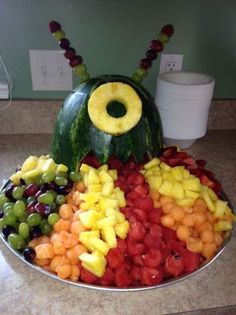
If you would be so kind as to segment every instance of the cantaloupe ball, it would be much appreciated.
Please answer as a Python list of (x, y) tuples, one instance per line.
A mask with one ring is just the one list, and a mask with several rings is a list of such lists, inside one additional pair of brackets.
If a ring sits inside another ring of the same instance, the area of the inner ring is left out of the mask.
[(188, 227), (184, 225), (179, 225), (176, 230), (176, 234), (178, 238), (179, 239), (184, 241), (188, 239), (190, 235), (190, 231)]
[(172, 217), (173, 217), (175, 221), (179, 222), (184, 218), (185, 214), (184, 209), (183, 211), (182, 207), (176, 206), (172, 208), (170, 213)]
[(213, 257), (216, 251), (217, 247), (215, 243), (205, 243), (203, 246), (202, 252), (201, 253), (205, 258), (209, 259)]
[(203, 229), (200, 233), (200, 237), (203, 243), (210, 243), (214, 242), (214, 232), (207, 229)]
[(161, 224), (165, 227), (172, 228), (174, 226), (175, 222), (172, 216), (168, 214), (161, 217)]

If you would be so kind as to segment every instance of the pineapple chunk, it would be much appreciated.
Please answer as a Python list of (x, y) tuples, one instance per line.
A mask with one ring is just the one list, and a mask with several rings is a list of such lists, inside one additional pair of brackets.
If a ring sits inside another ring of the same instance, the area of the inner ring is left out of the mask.
[(100, 184), (101, 180), (100, 182), (100, 179), (98, 171), (93, 168), (90, 168), (88, 175), (88, 185), (93, 184)]
[(17, 172), (13, 174), (10, 178), (10, 179), (14, 184), (19, 185), (20, 183), (20, 179), (22, 178), (23, 172), (21, 171), (17, 171)]
[(123, 223), (119, 223), (114, 227), (116, 235), (122, 239), (125, 239), (127, 235), (129, 228), (129, 223), (126, 219)]
[(88, 240), (89, 245), (94, 249), (98, 250), (100, 252), (105, 255), (107, 254), (110, 248), (108, 244), (99, 238), (98, 238), (91, 236), (90, 236)]
[(162, 184), (159, 190), (159, 191), (162, 195), (171, 196), (172, 196), (173, 187), (173, 183), (169, 181), (165, 180)]
[(84, 173), (89, 173), (89, 170), (92, 168), (90, 166), (84, 163), (82, 163), (82, 165), (80, 167), (80, 171)]
[(54, 172), (56, 171), (57, 165), (52, 158), (50, 158), (45, 161), (45, 162), (42, 166), (42, 171), (43, 173)]
[(56, 167), (56, 172), (67, 172), (68, 171), (68, 167), (66, 165), (62, 164), (58, 164), (57, 169)]
[(183, 188), (186, 190), (194, 191), (199, 192), (201, 191), (201, 184), (199, 178), (195, 177), (192, 178), (184, 179), (182, 183), (183, 184)]
[(105, 182), (102, 189), (102, 194), (106, 196), (110, 195), (112, 193), (114, 189), (114, 183), (112, 182)]
[(116, 210), (112, 208), (107, 208), (105, 212), (105, 213), (107, 217), (114, 216), (116, 217), (117, 223), (121, 223), (125, 221), (125, 215), (118, 210)]
[(114, 228), (111, 226), (104, 226), (102, 229), (101, 233), (104, 241), (107, 243), (110, 248), (114, 248), (117, 247), (117, 243), (116, 234)]
[(96, 225), (98, 218), (98, 213), (96, 211), (92, 210), (88, 210), (88, 211), (81, 212), (79, 215), (80, 220), (84, 226), (84, 227), (89, 228), (97, 227), (96, 226)]
[(218, 200), (218, 198), (215, 192), (210, 188), (208, 188), (208, 193), (211, 199), (211, 200), (216, 201)]
[(118, 201), (117, 199), (109, 198), (108, 198), (104, 196), (105, 197), (100, 197), (99, 204), (101, 210), (104, 211), (108, 208), (114, 208), (118, 207)]
[(80, 196), (80, 200), (82, 200), (89, 204), (90, 205), (95, 203), (99, 201), (100, 195), (99, 193), (95, 193), (91, 192), (92, 193), (81, 193)]
[(171, 170), (171, 172), (175, 180), (182, 182), (182, 181), (184, 177), (184, 167), (182, 166), (175, 166), (177, 167), (173, 167)]
[(41, 174), (41, 171), (37, 169), (32, 169), (34, 170), (30, 170), (22, 174), (22, 179), (25, 179), (32, 178), (36, 177)]
[(214, 224), (214, 230), (217, 232), (227, 231), (232, 229), (232, 225), (231, 223), (227, 221), (222, 220)]
[(117, 224), (117, 220), (115, 215), (112, 215), (101, 219), (97, 221), (96, 225), (98, 229), (101, 229), (107, 226), (113, 226)]
[(24, 162), (21, 167), (21, 170), (23, 173), (27, 172), (36, 168), (38, 162), (38, 158), (35, 156), (29, 156)]
[(186, 190), (185, 192), (186, 196), (186, 197), (191, 198), (195, 200), (200, 196), (200, 193), (199, 193), (195, 191)]
[(163, 162), (160, 163), (160, 168), (165, 171), (169, 172), (171, 169), (171, 167), (170, 166)]
[(150, 161), (144, 165), (144, 169), (149, 169), (153, 167), (158, 166), (160, 163), (160, 159), (159, 159), (155, 157), (156, 158), (154, 158)]
[(185, 193), (183, 188), (182, 183), (180, 183), (176, 181), (175, 183), (174, 181), (172, 192), (172, 196), (176, 199), (184, 199), (185, 197)]
[(109, 182), (113, 182), (113, 178), (112, 177), (107, 171), (103, 170), (99, 172), (99, 176), (101, 181), (104, 183)]
[(115, 189), (116, 198), (118, 202), (118, 206), (121, 207), (125, 207), (126, 205), (126, 200), (124, 194), (125, 193), (118, 188)]
[(186, 169), (184, 169), (183, 172), (183, 176), (186, 180), (187, 179), (190, 177), (190, 172)]
[(104, 164), (98, 168), (98, 171), (103, 171), (101, 170), (108, 171), (108, 165), (106, 164)]
[(109, 175), (114, 179), (112, 180), (117, 180), (118, 179), (117, 170), (115, 169), (111, 169), (113, 170), (108, 170)]
[(89, 184), (88, 187), (88, 192), (101, 192), (102, 190), (102, 185), (100, 184)]
[(100, 234), (98, 230), (93, 230), (91, 231), (84, 231), (79, 234), (79, 241), (89, 250), (93, 250), (93, 246), (90, 245), (89, 240), (91, 236), (94, 237), (99, 238), (100, 236)]
[(147, 180), (149, 184), (151, 189), (155, 190), (159, 190), (160, 186), (161, 188), (162, 182), (162, 177), (160, 176), (155, 175), (151, 175), (150, 177), (150, 174), (147, 178)]
[(91, 205), (90, 205), (85, 202), (83, 202), (79, 205), (79, 209), (83, 211), (85, 211), (90, 209)]
[(79, 257), (82, 263), (82, 266), (89, 271), (99, 277), (100, 277), (104, 274), (106, 265), (106, 258), (105, 260), (104, 256), (98, 255), (94, 253), (91, 254), (87, 253), (82, 253)]
[(215, 210), (214, 215), (219, 218), (223, 218), (224, 215), (228, 204), (226, 201), (220, 200), (218, 199), (215, 203)]
[(195, 201), (195, 199), (191, 198), (183, 198), (185, 199), (176, 200), (176, 204), (180, 206), (191, 206), (189, 207), (193, 206), (193, 205)]
[(215, 206), (213, 202), (208, 193), (208, 190), (204, 190), (206, 189), (202, 190), (201, 195), (202, 193), (202, 197), (206, 203), (208, 208), (211, 212), (214, 212), (215, 210)]

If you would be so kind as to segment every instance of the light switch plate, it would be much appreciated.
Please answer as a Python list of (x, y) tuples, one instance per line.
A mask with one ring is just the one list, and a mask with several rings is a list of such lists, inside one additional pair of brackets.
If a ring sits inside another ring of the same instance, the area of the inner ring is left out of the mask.
[(30, 50), (29, 52), (31, 72), (32, 82), (32, 86), (34, 91), (68, 91), (72, 90), (73, 83), (72, 72), (67, 60), (63, 57), (63, 51), (49, 50)]
[(159, 73), (174, 71), (180, 71), (182, 68), (183, 59), (183, 55), (181, 54), (163, 54), (165, 53), (161, 54), (160, 65)]

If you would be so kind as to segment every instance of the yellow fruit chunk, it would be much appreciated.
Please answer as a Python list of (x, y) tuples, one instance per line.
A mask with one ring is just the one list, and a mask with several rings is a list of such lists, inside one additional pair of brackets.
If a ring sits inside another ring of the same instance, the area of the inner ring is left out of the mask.
[(94, 204), (99, 201), (100, 195), (99, 193), (95, 193), (91, 192), (92, 193), (81, 193), (80, 196), (80, 200), (82, 200), (86, 202), (86, 203), (90, 205), (93, 204)]
[(67, 172), (68, 171), (68, 167), (66, 165), (62, 164), (58, 164), (57, 169), (56, 167), (56, 172)]
[(104, 226), (102, 229), (101, 233), (104, 240), (108, 245), (110, 248), (114, 248), (117, 247), (117, 243), (116, 234), (114, 228), (111, 226)]
[(93, 250), (93, 248), (90, 244), (89, 242), (89, 238), (92, 236), (93, 237), (99, 238), (100, 236), (100, 234), (98, 230), (94, 230), (92, 231), (85, 231), (80, 233), (79, 236), (79, 241), (89, 250)]
[(80, 167), (80, 171), (84, 173), (89, 173), (89, 170), (92, 168), (90, 166), (84, 163), (82, 163)]
[(125, 207), (126, 205), (126, 200), (124, 194), (125, 193), (118, 188), (116, 188), (115, 191), (116, 198), (118, 202), (118, 207)]
[(91, 184), (100, 184), (101, 180), (100, 182), (100, 179), (98, 171), (93, 168), (90, 168), (88, 175), (88, 185)]
[(159, 190), (159, 192), (163, 195), (168, 196), (172, 196), (173, 184), (172, 182), (165, 180), (162, 184)]
[(219, 218), (223, 218), (228, 204), (227, 202), (219, 199), (215, 201), (215, 208), (214, 215)]
[(186, 190), (185, 193), (186, 197), (191, 198), (195, 200), (200, 196), (200, 193), (194, 191)]
[(48, 158), (50, 159), (46, 160), (42, 167), (42, 172), (45, 173), (51, 172), (55, 172), (55, 171), (57, 167), (57, 165), (52, 158)]
[(98, 229), (101, 229), (107, 226), (113, 226), (117, 224), (117, 220), (115, 215), (110, 215), (112, 216), (108, 216), (101, 219), (97, 221), (96, 225)]
[(88, 192), (101, 192), (102, 190), (102, 185), (100, 184), (89, 184), (88, 187)]
[(202, 197), (206, 203), (208, 208), (211, 212), (214, 212), (215, 210), (215, 206), (212, 200), (209, 195), (207, 190), (202, 190)]
[(175, 166), (177, 167), (173, 167), (171, 170), (171, 172), (175, 180), (182, 182), (182, 181), (184, 177), (184, 167), (182, 166)]
[(192, 178), (184, 179), (182, 183), (184, 189), (189, 191), (193, 191), (200, 192), (201, 190), (201, 184), (199, 178), (196, 177)]
[(122, 222), (124, 223), (120, 223), (115, 226), (115, 231), (116, 235), (122, 239), (125, 239), (127, 235), (129, 228), (129, 222), (127, 221)]
[(144, 169), (146, 170), (159, 165), (160, 163), (160, 159), (156, 158), (153, 158), (153, 159), (144, 165)]
[(108, 170), (109, 175), (114, 179), (112, 180), (117, 180), (118, 179), (117, 170), (113, 169), (115, 170)]
[(173, 198), (177, 199), (181, 199), (185, 198), (185, 194), (182, 184), (178, 182), (174, 182), (173, 186), (172, 193)]
[(32, 178), (36, 177), (41, 174), (41, 171), (37, 169), (33, 169), (33, 170), (28, 171), (22, 174), (22, 178), (25, 179)]
[(99, 172), (99, 176), (101, 181), (104, 183), (109, 182), (113, 182), (113, 179), (111, 175), (106, 171), (103, 170)]
[(100, 252), (105, 255), (107, 254), (110, 248), (108, 244), (99, 238), (97, 238), (93, 236), (89, 236), (88, 241), (89, 244), (91, 248), (98, 250)]
[(180, 206), (191, 206), (189, 207), (193, 206), (193, 205), (195, 201), (195, 199), (191, 198), (183, 198), (185, 199), (176, 200), (176, 204)]
[(106, 196), (110, 195), (112, 193), (114, 189), (114, 183), (112, 182), (105, 182), (102, 189), (102, 194)]
[(217, 232), (227, 231), (232, 229), (232, 225), (231, 223), (227, 221), (222, 220), (214, 224), (214, 230)]
[(108, 171), (108, 165), (106, 164), (101, 165), (98, 169), (98, 171)]
[(114, 208), (118, 207), (118, 200), (113, 198), (101, 197), (100, 196), (99, 205), (101, 210), (104, 211), (108, 208)]
[(18, 185), (20, 184), (20, 180), (22, 177), (23, 172), (22, 171), (18, 171), (10, 177), (10, 179), (14, 184)]
[(160, 186), (161, 188), (162, 182), (162, 178), (161, 176), (151, 175), (147, 177), (147, 180), (151, 189), (154, 190), (159, 190)]
[(165, 163), (163, 162), (160, 163), (160, 168), (164, 171), (165, 171), (169, 172), (171, 169), (171, 167)]
[(38, 158), (35, 156), (29, 156), (24, 162), (21, 167), (21, 171), (24, 173), (28, 171), (33, 170), (35, 168), (36, 168), (38, 162)]
[(96, 227), (96, 223), (98, 219), (98, 213), (96, 211), (92, 210), (88, 210), (88, 211), (81, 212), (79, 215), (79, 217), (83, 225), (87, 228), (91, 228)]
[(86, 253), (82, 253), (79, 257), (82, 263), (82, 266), (89, 271), (99, 277), (100, 277), (104, 274), (106, 265), (106, 261), (104, 257), (93, 253), (92, 254)]
[(118, 210), (116, 210), (112, 208), (107, 208), (105, 212), (105, 213), (107, 217), (114, 216), (115, 216), (117, 223), (121, 223), (125, 221), (125, 215)]

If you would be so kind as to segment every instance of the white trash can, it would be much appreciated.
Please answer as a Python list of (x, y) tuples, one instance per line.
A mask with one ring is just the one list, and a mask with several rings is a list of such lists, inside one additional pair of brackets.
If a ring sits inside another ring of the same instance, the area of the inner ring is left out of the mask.
[(157, 85), (155, 101), (160, 114), (163, 129), (164, 143), (168, 145), (178, 144), (183, 149), (191, 146), (195, 140), (202, 137), (206, 134), (209, 110), (213, 94), (215, 81), (214, 78), (208, 75), (199, 73), (178, 71), (174, 72), (167, 72), (160, 74), (157, 81)]

